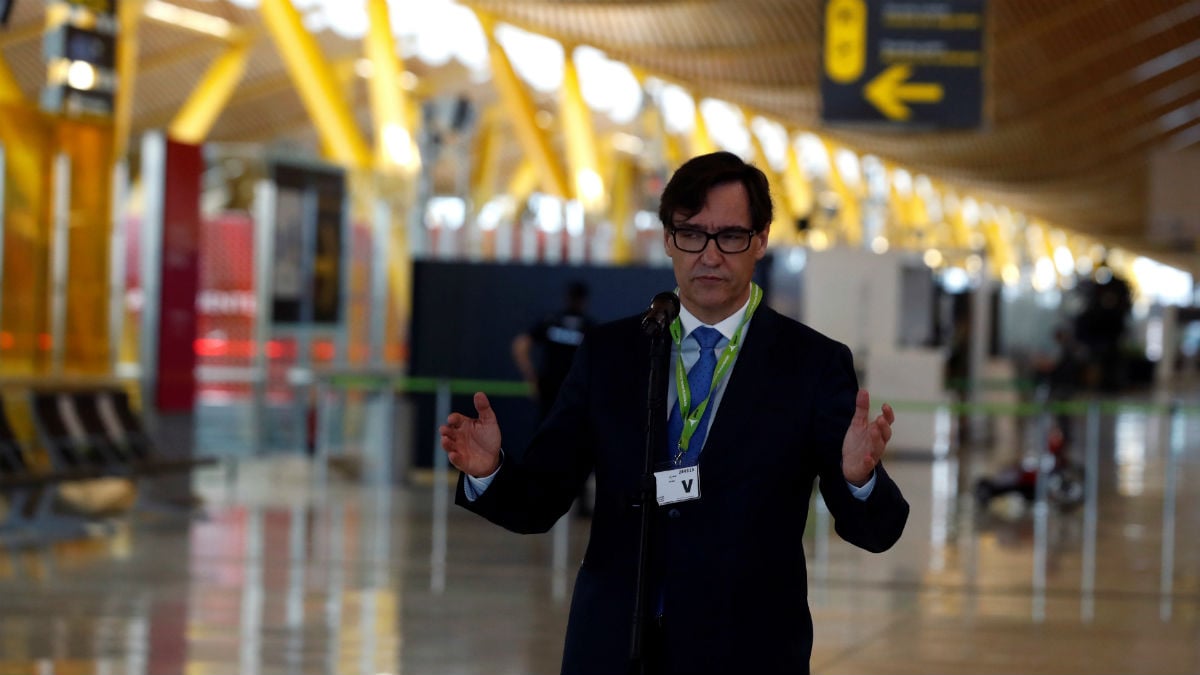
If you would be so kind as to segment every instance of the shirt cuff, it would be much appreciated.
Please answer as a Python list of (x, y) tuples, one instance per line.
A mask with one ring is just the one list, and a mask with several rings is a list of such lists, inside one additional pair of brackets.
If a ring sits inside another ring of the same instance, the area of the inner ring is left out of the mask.
[(847, 485), (855, 498), (861, 501), (866, 501), (872, 493), (875, 484), (876, 476), (873, 471), (871, 476), (867, 483), (860, 487), (855, 486), (847, 481)]
[[(468, 475), (465, 476), (464, 489), (465, 496), (469, 502), (474, 502), (484, 493), (500, 470), (498, 465), (498, 469), (488, 476), (478, 478)], [(500, 467), (503, 463), (503, 452), (501, 452), (501, 460)]]

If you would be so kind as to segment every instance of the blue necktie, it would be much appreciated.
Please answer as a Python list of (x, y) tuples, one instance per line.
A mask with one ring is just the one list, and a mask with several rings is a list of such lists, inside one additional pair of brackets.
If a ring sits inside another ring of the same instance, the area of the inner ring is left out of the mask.
[[(715, 329), (701, 325), (690, 334), (699, 344), (701, 349), (699, 359), (688, 372), (688, 382), (691, 395), (691, 406), (693, 410), (708, 397), (717, 362), (717, 357), (714, 349), (723, 336)], [(681, 459), (680, 466), (690, 466), (696, 464), (706, 436), (708, 423), (712, 413), (713, 405), (710, 400), (690, 441), (688, 450)], [(668, 461), (673, 463), (678, 451), (678, 445), (683, 427), (683, 423), (678, 398), (668, 420)]]

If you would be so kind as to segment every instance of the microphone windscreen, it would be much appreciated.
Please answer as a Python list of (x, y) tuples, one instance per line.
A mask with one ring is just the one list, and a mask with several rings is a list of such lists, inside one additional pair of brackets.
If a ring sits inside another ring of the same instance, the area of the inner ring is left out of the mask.
[(654, 297), (644, 314), (641, 325), (644, 332), (648, 335), (660, 334), (666, 330), (679, 314), (680, 308), (678, 297), (672, 292), (661, 292)]

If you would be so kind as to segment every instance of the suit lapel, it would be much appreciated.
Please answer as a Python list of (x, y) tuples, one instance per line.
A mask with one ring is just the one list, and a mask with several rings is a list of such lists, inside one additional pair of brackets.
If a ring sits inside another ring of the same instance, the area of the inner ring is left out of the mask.
[(776, 332), (774, 324), (777, 319), (776, 313), (765, 305), (758, 308), (750, 323), (748, 333), (735, 363), (704, 447), (701, 459), (710, 461), (738, 446), (738, 438), (743, 436), (744, 422), (755, 417), (754, 412), (760, 408), (759, 402), (765, 391), (761, 381), (764, 374), (770, 372), (771, 355), (774, 347)]

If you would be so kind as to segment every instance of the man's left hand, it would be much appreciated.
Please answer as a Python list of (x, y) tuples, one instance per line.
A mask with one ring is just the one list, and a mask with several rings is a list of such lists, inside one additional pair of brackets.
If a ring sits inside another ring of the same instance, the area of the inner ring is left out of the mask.
[(882, 404), (882, 414), (868, 422), (870, 407), (869, 392), (865, 389), (859, 389), (856, 399), (856, 409), (844, 439), (842, 449), (842, 466), (845, 479), (854, 486), (861, 487), (871, 478), (876, 465), (880, 462), (892, 433), (891, 426), (895, 419), (894, 411), (889, 404)]

